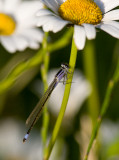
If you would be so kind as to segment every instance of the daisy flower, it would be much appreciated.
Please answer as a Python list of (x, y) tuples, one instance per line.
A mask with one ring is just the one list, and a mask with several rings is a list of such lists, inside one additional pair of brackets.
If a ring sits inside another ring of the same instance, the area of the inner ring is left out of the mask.
[(119, 9), (113, 9), (116, 8), (119, 4), (119, 0), (69, 0), (42, 0), (42, 2), (46, 5), (48, 9), (44, 9), (40, 10), (37, 14), (38, 17), (39, 15), (39, 19), (37, 23), (38, 26), (43, 26), (43, 30), (47, 32), (50, 31), (57, 32), (61, 30), (64, 26), (74, 26), (74, 40), (76, 45), (79, 50), (83, 49), (85, 45), (86, 37), (90, 40), (90, 39), (94, 39), (96, 36), (96, 28), (97, 28), (101, 29), (114, 37), (119, 38), (119, 22), (118, 22), (114, 20), (119, 20)]
[(35, 49), (39, 47), (39, 42), (42, 42), (43, 36), (43, 32), (39, 30), (39, 29), (35, 27), (36, 21), (35, 15), (38, 10), (42, 8), (43, 8), (43, 4), (37, 1), (32, 1), (10, 0), (0, 0), (0, 42), (4, 47), (7, 51), (12, 53), (18, 51), (16, 50), (22, 51), (26, 48), (29, 47)]

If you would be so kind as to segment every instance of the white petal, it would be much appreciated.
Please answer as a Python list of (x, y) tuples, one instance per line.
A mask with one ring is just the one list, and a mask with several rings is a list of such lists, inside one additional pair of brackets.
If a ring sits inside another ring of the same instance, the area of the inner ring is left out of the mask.
[(85, 32), (84, 27), (76, 25), (74, 27), (74, 40), (76, 45), (79, 50), (82, 50), (84, 48), (85, 44), (86, 36)]
[(110, 25), (112, 26), (118, 29), (119, 29), (119, 22), (113, 21), (107, 21), (102, 23)]
[(4, 10), (3, 9), (3, 2), (4, 1), (0, 0), (0, 11)]
[(119, 5), (119, 0), (108, 0), (107, 2), (106, 0), (105, 11), (106, 12), (107, 12), (113, 9), (114, 8), (118, 7)]
[(15, 44), (17, 48), (17, 50), (22, 51), (28, 47), (28, 43), (26, 39), (25, 41), (25, 38), (21, 36), (17, 36), (19, 35), (13, 37), (13, 39)]
[(55, 33), (59, 31), (65, 26), (66, 26), (67, 23), (68, 25), (68, 21), (63, 20), (59, 17), (51, 16), (50, 15), (46, 22), (43, 26), (43, 29), (45, 32), (52, 31)]
[(36, 16), (43, 16), (50, 15), (54, 15), (53, 12), (52, 12), (47, 9), (40, 9), (36, 14)]
[(105, 14), (102, 20), (103, 21), (115, 20), (119, 20), (119, 9), (115, 9), (117, 10), (113, 10)]
[(3, 5), (4, 11), (8, 13), (14, 13), (20, 4), (21, 2), (21, 0), (12, 0), (12, 3), (11, 0), (4, 0)]
[(86, 35), (89, 40), (92, 39), (94, 39), (96, 36), (96, 30), (94, 25), (88, 24), (83, 24), (83, 25), (85, 29)]
[(42, 16), (38, 17), (37, 23), (37, 27), (38, 25), (39, 27), (45, 24), (46, 23), (48, 22), (46, 21), (50, 21), (50, 17), (52, 16), (47, 15), (46, 16)]
[(13, 53), (16, 51), (16, 45), (14, 43), (12, 36), (7, 37), (3, 36), (1, 38), (1, 42), (4, 47), (4, 49), (5, 47), (7, 51), (8, 49), (8, 52)]
[(27, 20), (25, 19), (30, 20), (30, 19), (33, 15), (35, 17), (36, 14), (39, 9), (43, 8), (43, 7), (42, 3), (41, 3), (37, 1), (32, 1), (34, 2), (30, 1), (31, 2), (25, 1), (26, 2), (22, 2), (22, 3), (19, 7), (16, 14), (17, 18), (23, 22), (25, 21), (23, 20)]
[(28, 28), (35, 28), (36, 26), (37, 21), (38, 23), (38, 17), (34, 16), (30, 16), (28, 17), (26, 19), (26, 17), (19, 19), (17, 16), (16, 20), (17, 18), (17, 25), (16, 30), (19, 30), (17, 29), (22, 30)]
[(40, 46), (41, 45), (36, 42), (32, 41), (29, 43), (29, 47), (33, 49), (38, 49)]
[(57, 14), (58, 14), (58, 11), (60, 4), (58, 1), (59, 0), (42, 0), (43, 3), (49, 8)]
[(59, 6), (67, 0), (59, 0), (61, 1), (57, 0), (54, 1), (57, 1), (57, 2)]
[(34, 28), (30, 28), (25, 30), (21, 33), (21, 34), (28, 39), (29, 39), (33, 41), (42, 42), (43, 38), (43, 34), (44, 35), (42, 31), (39, 29)]
[(61, 4), (65, 2), (67, 0), (60, 0)]
[(119, 0), (95, 0), (96, 4), (98, 4), (98, 5), (103, 12), (104, 13), (105, 13), (111, 10), (112, 9), (117, 7), (118, 5), (119, 7)]
[(117, 28), (112, 26), (108, 24), (101, 24), (95, 27), (99, 28), (103, 30), (114, 37), (119, 39), (119, 29), (117, 29)]

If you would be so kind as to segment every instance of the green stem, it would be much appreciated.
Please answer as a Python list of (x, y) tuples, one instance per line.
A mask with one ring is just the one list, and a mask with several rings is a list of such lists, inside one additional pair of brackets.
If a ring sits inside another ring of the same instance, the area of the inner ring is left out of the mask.
[(89, 81), (91, 85), (92, 89), (91, 95), (89, 96), (88, 101), (88, 107), (90, 115), (92, 119), (93, 124), (94, 124), (97, 117), (99, 113), (100, 104), (99, 99), (98, 91), (96, 73), (97, 73), (96, 70), (95, 55), (94, 43), (92, 41), (88, 41), (86, 46), (85, 47), (83, 56), (84, 64), (85, 73), (86, 77)]
[[(48, 87), (47, 79), (47, 75), (49, 63), (49, 58), (50, 58), (47, 46), (47, 43), (48, 33), (45, 33), (45, 36), (43, 42), (43, 55), (44, 63), (41, 67), (41, 74), (44, 86), (44, 93)], [(47, 137), (48, 126), (49, 122), (49, 115), (47, 109), (47, 107), (45, 107), (43, 113), (43, 121), (42, 132), (41, 132), (42, 134), (43, 148), (45, 154), (45, 149)]]
[(87, 160), (88, 158), (89, 153), (92, 147), (94, 141), (96, 137), (100, 126), (102, 121), (102, 119), (108, 108), (111, 98), (112, 91), (115, 85), (119, 80), (119, 61), (118, 59), (118, 63), (114, 74), (111, 80), (109, 81), (108, 86), (106, 92), (105, 98), (103, 102), (100, 114), (98, 117), (96, 124), (93, 130), (92, 134), (88, 147), (86, 154), (84, 158), (84, 160)]
[[(71, 84), (73, 76), (73, 73), (72, 73), (72, 77), (71, 75), (70, 78), (66, 81), (70, 83), (66, 83), (64, 94), (64, 95), (61, 107), (56, 123), (53, 131), (52, 136), (50, 140), (49, 144), (46, 150), (44, 160), (48, 160), (50, 155), (55, 142), (58, 135), (63, 118), (67, 104), (70, 92)], [(74, 40), (72, 40), (72, 46), (70, 59), (69, 64), (71, 70), (72, 71), (70, 72), (74, 72), (75, 65), (76, 61), (77, 53), (77, 49), (75, 45)]]
[(42, 50), (43, 49), (39, 50), (37, 54), (29, 60), (26, 62), (22, 62), (15, 67), (10, 73), (7, 77), (0, 82), (0, 95), (4, 93), (6, 91), (15, 83), (17, 79), (21, 74), (29, 69), (30, 69), (38, 65), (42, 62), (42, 56), (41, 52), (42, 54)]

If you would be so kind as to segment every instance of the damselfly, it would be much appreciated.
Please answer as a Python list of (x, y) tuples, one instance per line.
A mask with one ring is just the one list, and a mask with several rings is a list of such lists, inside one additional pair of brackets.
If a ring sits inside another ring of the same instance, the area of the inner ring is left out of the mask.
[(54, 80), (52, 82), (42, 97), (36, 106), (33, 110), (30, 115), (26, 121), (26, 125), (30, 126), (29, 127), (29, 128), (25, 136), (24, 137), (23, 142), (25, 142), (26, 141), (28, 137), (30, 132), (35, 124), (39, 118), (44, 107), (46, 102), (47, 102), (47, 101), (51, 94), (54, 89), (63, 78), (67, 78), (67, 73), (69, 73), (69, 65), (67, 64), (63, 64), (62, 63), (61, 68), (55, 76)]

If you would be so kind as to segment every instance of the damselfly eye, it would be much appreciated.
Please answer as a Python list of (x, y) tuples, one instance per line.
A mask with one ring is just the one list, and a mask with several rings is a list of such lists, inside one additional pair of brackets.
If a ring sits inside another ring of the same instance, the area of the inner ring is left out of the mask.
[(62, 65), (61, 63), (61, 67), (64, 69), (68, 69), (67, 68), (69, 69), (69, 65), (67, 63), (63, 63)]

